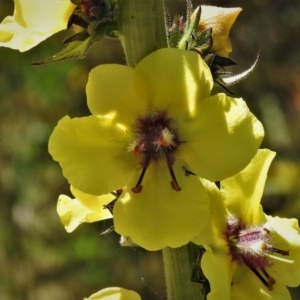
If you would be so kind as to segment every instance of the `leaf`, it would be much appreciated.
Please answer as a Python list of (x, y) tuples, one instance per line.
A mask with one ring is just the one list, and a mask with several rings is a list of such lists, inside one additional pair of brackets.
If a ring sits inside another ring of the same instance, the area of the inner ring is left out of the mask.
[(113, 37), (111, 38), (117, 37), (116, 32), (116, 23), (101, 23), (96, 26), (95, 25), (95, 29), (92, 35), (88, 35), (85, 40), (72, 40), (72, 38), (75, 39), (77, 38), (75, 37), (84, 38), (84, 35), (81, 36), (76, 34), (65, 40), (65, 44), (67, 42), (66, 46), (60, 51), (52, 57), (47, 59), (32, 63), (32, 65), (41, 65), (61, 61), (71, 59), (82, 59), (86, 57), (87, 52), (90, 47), (94, 42), (99, 41), (105, 37)]
[(70, 43), (69, 43), (59, 52), (52, 57), (47, 59), (36, 62), (33, 62), (32, 65), (42, 65), (44, 64), (56, 62), (69, 59), (83, 59), (86, 55), (88, 49), (95, 41), (96, 40), (91, 37), (93, 36), (89, 36), (88, 38), (83, 41), (74, 41)]

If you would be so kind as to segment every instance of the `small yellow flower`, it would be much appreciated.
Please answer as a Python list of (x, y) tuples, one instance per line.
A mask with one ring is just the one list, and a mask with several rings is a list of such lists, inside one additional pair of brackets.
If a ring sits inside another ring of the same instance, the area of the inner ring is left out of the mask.
[(230, 30), (238, 15), (242, 10), (241, 8), (227, 8), (211, 6), (201, 5), (201, 16), (199, 24), (197, 30), (201, 31), (212, 28), (212, 32), (213, 44), (211, 51), (220, 56), (227, 57), (232, 50), (231, 41), (230, 43), (229, 34)]
[(68, 20), (75, 8), (75, 6), (68, 0), (14, 0), (15, 4), (14, 12), (14, 16), (7, 16), (0, 25), (0, 46), (6, 47), (19, 50), (21, 52), (27, 51), (57, 32), (67, 28), (67, 24)]
[(213, 183), (206, 182), (206, 186), (210, 190), (211, 204), (211, 215), (207, 226), (198, 237), (192, 240), (197, 244), (203, 245), (206, 250), (202, 258), (201, 267), (210, 284), (211, 291), (208, 295), (207, 300), (250, 300), (254, 299), (259, 300), (269, 299), (286, 300), (291, 299), (287, 287), (297, 287), (300, 282), (300, 231), (297, 220), (268, 216), (264, 214), (260, 203), (268, 170), (275, 153), (269, 150), (265, 149), (259, 151), (248, 166), (238, 174), (221, 182), (220, 191)]
[(84, 298), (84, 300), (141, 300), (141, 298), (135, 291), (129, 290), (122, 288), (116, 287), (112, 287), (110, 288), (106, 288), (101, 290), (87, 298)]
[(67, 232), (71, 232), (77, 228), (80, 224), (85, 222), (89, 223), (107, 219), (112, 218), (112, 216), (109, 210), (103, 207), (108, 204), (116, 198), (116, 197), (111, 194), (106, 194), (101, 196), (97, 196), (86, 194), (72, 187), (71, 186), (71, 191), (75, 198), (73, 199), (65, 195), (60, 195), (58, 200), (57, 207), (57, 211), (61, 221), (65, 227)]
[[(196, 52), (169, 48), (156, 51), (142, 60), (135, 69), (121, 65), (101, 65), (91, 71), (87, 86), (88, 105), (93, 115), (88, 117), (71, 119), (67, 116), (60, 121), (50, 137), (49, 150), (54, 159), (62, 165), (64, 175), (73, 186), (86, 193), (97, 195), (106, 194), (119, 189), (123, 190), (113, 209), (115, 230), (120, 234), (129, 238), (135, 243), (149, 250), (157, 250), (167, 246), (174, 247), (182, 246), (199, 233), (207, 221), (209, 208), (208, 196), (198, 176), (214, 181), (231, 176), (246, 166), (256, 152), (264, 135), (262, 125), (250, 112), (242, 99), (236, 99), (220, 94), (209, 97), (213, 83), (210, 70)], [(202, 218), (197, 218), (200, 213)]]

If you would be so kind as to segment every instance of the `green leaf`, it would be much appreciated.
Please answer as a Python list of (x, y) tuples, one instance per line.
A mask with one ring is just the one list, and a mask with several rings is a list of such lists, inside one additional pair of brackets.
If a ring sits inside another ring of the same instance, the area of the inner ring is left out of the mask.
[[(94, 42), (99, 41), (105, 37), (116, 37), (116, 23), (110, 23), (106, 24), (101, 22), (95, 29), (92, 36), (91, 34), (83, 40), (76, 40), (76, 39), (72, 41), (72, 37), (78, 37), (76, 34), (70, 37), (70, 38), (67, 42), (66, 46), (60, 51), (52, 57), (47, 59), (32, 63), (32, 65), (41, 65), (61, 61), (71, 59), (82, 59), (86, 57), (87, 52), (90, 47)], [(83, 37), (83, 35), (79, 37)]]
[(52, 57), (47, 59), (36, 62), (33, 62), (32, 65), (42, 65), (44, 64), (56, 62), (69, 59), (83, 59), (86, 55), (88, 49), (92, 44), (95, 40), (90, 35), (86, 40), (82, 41), (74, 41), (70, 43), (69, 43), (60, 51)]

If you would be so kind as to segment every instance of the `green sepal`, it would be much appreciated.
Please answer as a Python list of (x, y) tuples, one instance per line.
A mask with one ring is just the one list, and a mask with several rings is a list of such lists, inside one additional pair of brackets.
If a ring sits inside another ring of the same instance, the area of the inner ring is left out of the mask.
[(207, 53), (209, 53), (209, 51), (211, 48), (213, 44), (212, 33), (212, 28), (210, 28), (206, 30), (201, 32), (194, 32), (193, 36), (192, 34), (193, 39), (193, 43), (191, 44), (189, 48), (191, 49), (195, 49), (203, 54), (202, 56), (203, 56)]
[(195, 41), (194, 38), (195, 29), (198, 25), (200, 20), (201, 14), (201, 6), (198, 6), (195, 10), (191, 16), (190, 15), (190, 9), (188, 6), (188, 10), (186, 22), (183, 35), (182, 35), (181, 39), (178, 44), (178, 48), (181, 49), (188, 49), (193, 48), (189, 45), (193, 45)]
[[(67, 45), (61, 50), (52, 57), (47, 59), (32, 63), (32, 65), (42, 65), (55, 62), (71, 59), (83, 59), (86, 55), (88, 50), (93, 43), (101, 40), (106, 37), (115, 37), (114, 33), (116, 30), (116, 24), (111, 22), (105, 26), (99, 26), (99, 23), (94, 30), (93, 35), (90, 35), (86, 32), (81, 32), (70, 37), (63, 43)], [(80, 40), (84, 35), (87, 36), (84, 40)]]

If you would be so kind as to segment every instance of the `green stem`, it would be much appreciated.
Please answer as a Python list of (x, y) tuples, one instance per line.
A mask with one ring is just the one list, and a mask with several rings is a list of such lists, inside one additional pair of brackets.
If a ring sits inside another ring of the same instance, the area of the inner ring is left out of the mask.
[(167, 288), (167, 299), (172, 300), (199, 300), (204, 299), (203, 286), (198, 283), (191, 282), (192, 267), (196, 262), (198, 254), (198, 247), (191, 243), (187, 245), (179, 248), (166, 248), (162, 250)]
[(124, 49), (128, 65), (134, 67), (138, 64), (138, 62), (151, 53), (159, 49), (168, 47), (165, 20), (164, 5), (163, 0), (119, 0), (119, 15), (118, 19), (120, 31), (120, 40)]

